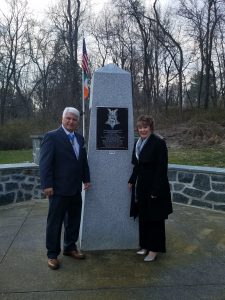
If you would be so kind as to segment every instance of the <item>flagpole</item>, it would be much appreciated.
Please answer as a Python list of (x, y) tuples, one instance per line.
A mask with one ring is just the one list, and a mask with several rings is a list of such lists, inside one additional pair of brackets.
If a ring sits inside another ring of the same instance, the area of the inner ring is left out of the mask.
[(84, 140), (86, 136), (85, 131), (85, 106), (84, 91), (84, 72), (82, 67), (82, 115), (83, 119), (82, 120), (83, 126), (82, 130), (83, 128), (83, 134)]
[(85, 117), (85, 100), (87, 99), (89, 95), (88, 78), (89, 74), (88, 59), (86, 48), (85, 40), (83, 36), (83, 47), (82, 64), (82, 107), (83, 113), (82, 111), (83, 119), (83, 134), (84, 138), (86, 138)]
[[(82, 247), (82, 241), (83, 223), (84, 210), (85, 196), (85, 191), (82, 186), (81, 198), (82, 196), (82, 203), (81, 214), (80, 227), (79, 232), (79, 236), (78, 241), (80, 250)], [(84, 72), (82, 67), (82, 119), (82, 131), (84, 139), (85, 139), (85, 114), (84, 109), (85, 111), (84, 98)]]
[[(84, 212), (85, 196), (85, 191), (82, 187), (82, 194), (81, 192), (82, 200), (81, 218), (80, 224), (79, 237), (78, 242), (79, 240), (79, 247), (82, 248), (82, 241), (83, 223)], [(82, 124), (83, 136), (85, 140), (85, 108), (84, 85), (84, 71), (82, 66), (82, 119)]]

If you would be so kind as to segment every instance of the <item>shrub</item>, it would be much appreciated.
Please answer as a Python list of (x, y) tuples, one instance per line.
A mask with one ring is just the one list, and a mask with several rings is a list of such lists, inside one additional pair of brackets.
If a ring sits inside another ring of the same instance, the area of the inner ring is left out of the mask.
[(0, 150), (11, 150), (32, 149), (32, 142), (31, 135), (37, 135), (42, 134), (48, 131), (57, 127), (61, 123), (54, 122), (50, 119), (51, 120), (47, 120), (39, 117), (35, 117), (31, 120), (25, 120), (23, 119), (11, 121), (6, 124), (0, 128)]
[(1, 127), (0, 128), (0, 149), (3, 150), (11, 150), (24, 149), (28, 149), (32, 147), (32, 141), (30, 137), (32, 130), (32, 124), (29, 123), (31, 122), (21, 121), (16, 121), (8, 123), (7, 124)]

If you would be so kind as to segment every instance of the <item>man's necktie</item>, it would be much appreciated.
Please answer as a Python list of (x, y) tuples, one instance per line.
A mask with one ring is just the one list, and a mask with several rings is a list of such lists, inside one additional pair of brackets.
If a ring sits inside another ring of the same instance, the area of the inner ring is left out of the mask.
[(74, 145), (74, 140), (75, 138), (74, 133), (70, 133), (68, 134), (71, 144)]
[(75, 141), (75, 137), (74, 133), (69, 133), (71, 134), (68, 134), (70, 142), (71, 142), (73, 149), (78, 160), (79, 156), (79, 146), (76, 140), (76, 143)]

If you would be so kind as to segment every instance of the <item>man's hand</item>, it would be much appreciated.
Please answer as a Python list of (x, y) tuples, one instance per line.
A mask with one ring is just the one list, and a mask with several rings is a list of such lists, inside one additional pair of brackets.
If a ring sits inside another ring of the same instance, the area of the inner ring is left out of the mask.
[(88, 182), (83, 184), (84, 186), (84, 190), (88, 190), (90, 188), (91, 184), (92, 183)]
[(49, 188), (44, 189), (44, 194), (48, 197), (52, 196), (54, 193), (53, 188), (51, 187)]

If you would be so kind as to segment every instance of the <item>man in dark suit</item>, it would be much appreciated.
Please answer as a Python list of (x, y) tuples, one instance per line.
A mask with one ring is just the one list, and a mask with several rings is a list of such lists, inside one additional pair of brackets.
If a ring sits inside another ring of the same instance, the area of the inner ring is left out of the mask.
[(62, 117), (62, 125), (57, 129), (49, 132), (45, 135), (41, 145), (40, 156), (40, 170), (41, 184), (45, 194), (49, 199), (49, 208), (47, 221), (46, 238), (46, 244), (48, 260), (48, 266), (52, 269), (58, 269), (60, 265), (58, 258), (61, 250), (60, 244), (62, 225), (64, 221), (64, 250), (63, 254), (78, 259), (82, 259), (86, 256), (77, 248), (76, 243), (78, 239), (80, 226), (82, 203), (81, 193), (82, 187), (82, 181), (84, 186), (84, 191), (90, 187), (90, 177), (86, 151), (84, 145), (84, 137), (75, 132), (78, 127), (80, 114), (78, 110), (72, 107), (68, 107), (64, 109)]

